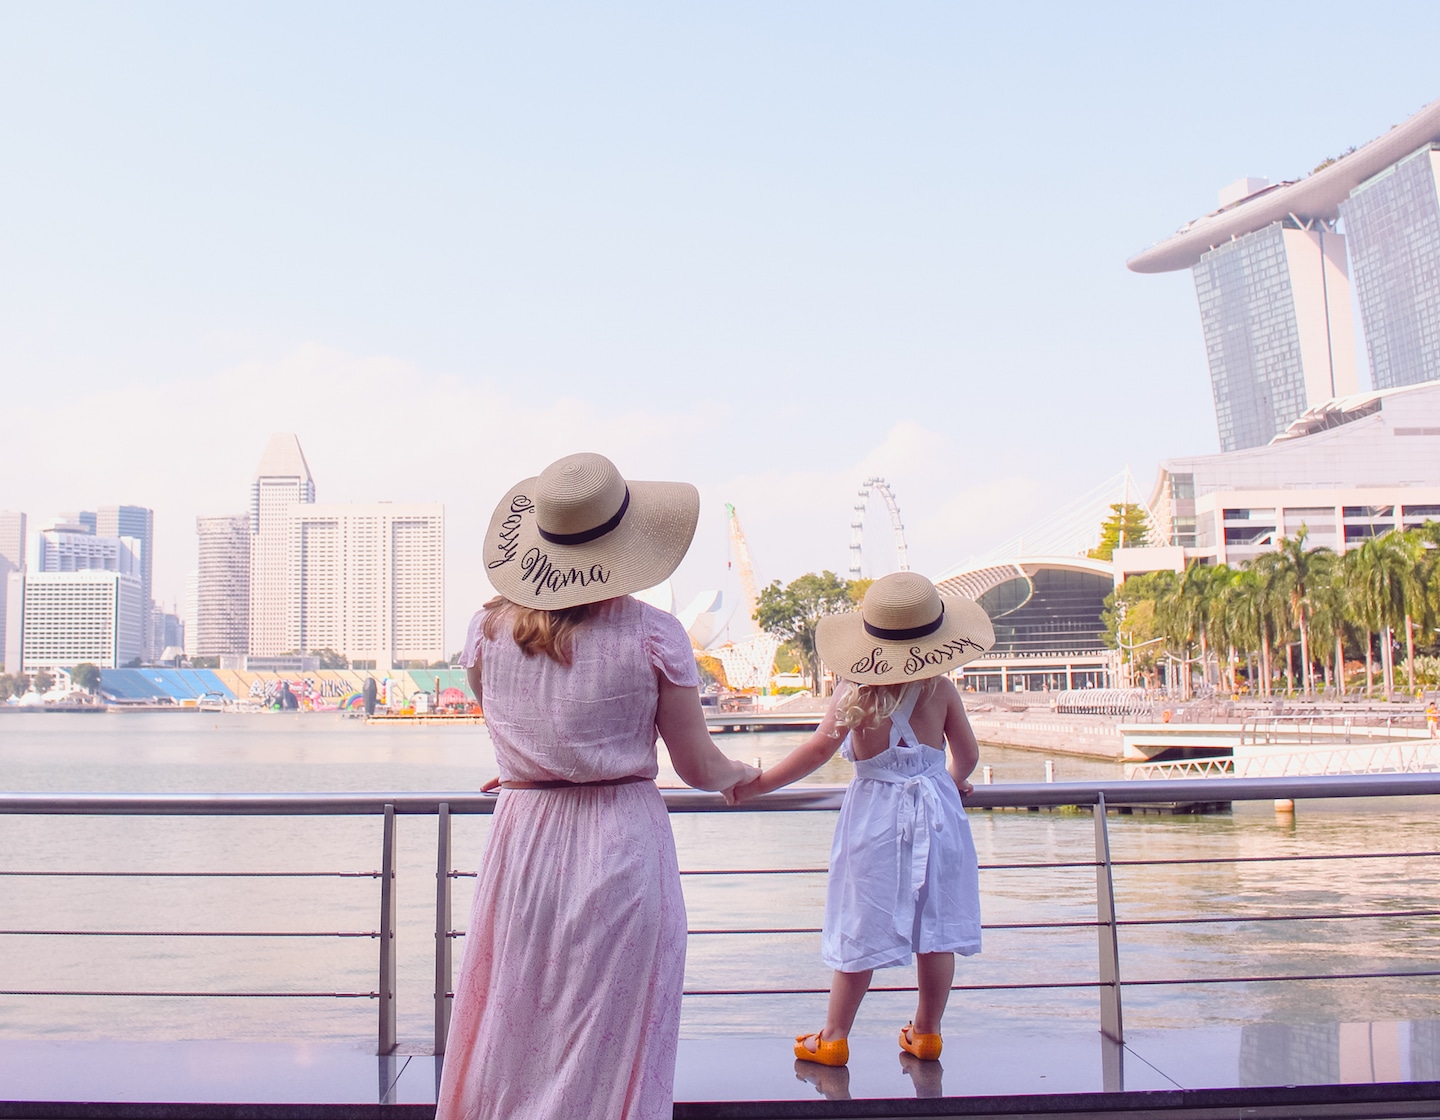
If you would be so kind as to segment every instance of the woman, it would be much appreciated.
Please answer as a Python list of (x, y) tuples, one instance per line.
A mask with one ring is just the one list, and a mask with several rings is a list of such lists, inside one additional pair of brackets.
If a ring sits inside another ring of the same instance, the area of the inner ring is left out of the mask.
[(667, 810), (657, 789), (656, 735), (663, 736), (677, 775), (696, 788), (725, 791), (758, 772), (726, 757), (710, 741), (698, 700), (698, 677), (688, 638), (676, 619), (629, 596), (668, 578), (688, 550), (698, 516), (698, 492), (684, 483), (626, 482), (608, 459), (578, 453), (513, 487), (495, 510), (483, 548), (489, 577), (498, 594), (472, 619), (464, 653), (471, 688), (483, 707), (499, 765), (501, 791), (481, 869), (459, 974), (436, 1120), (542, 1117), (658, 1118), (671, 1116), (687, 922)]

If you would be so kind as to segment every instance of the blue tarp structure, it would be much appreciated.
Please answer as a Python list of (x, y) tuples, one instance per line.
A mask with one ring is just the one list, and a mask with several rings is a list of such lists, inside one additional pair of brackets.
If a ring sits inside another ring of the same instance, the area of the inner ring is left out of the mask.
[(193, 700), (207, 693), (217, 694), (228, 699), (234, 699), (234, 693), (212, 672), (205, 670), (148, 668), (136, 669), (107, 669), (101, 671), (100, 691), (107, 699), (123, 702)]

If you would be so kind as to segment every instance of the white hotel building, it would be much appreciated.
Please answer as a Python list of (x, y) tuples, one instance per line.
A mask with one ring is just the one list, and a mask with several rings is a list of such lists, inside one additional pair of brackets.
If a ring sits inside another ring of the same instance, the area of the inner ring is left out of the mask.
[(60, 521), (34, 535), (29, 543), (26, 567), (8, 574), (5, 661), (13, 670), (27, 672), (88, 662), (103, 668), (116, 668), (147, 655), (144, 542), (134, 537), (96, 536), (81, 522)]
[(287, 513), (289, 579), (294, 591), (286, 627), (287, 649), (309, 653), (328, 649), (346, 654), (357, 667), (385, 670), (404, 662), (433, 662), (444, 658), (444, 512), (441, 504), (308, 504), (291, 506)]
[[(249, 656), (260, 659), (330, 650), (348, 657), (357, 667), (385, 671), (407, 662), (432, 662), (444, 659), (444, 510), (441, 504), (317, 504), (315, 485), (297, 438), (292, 433), (271, 436), (252, 487), (249, 547)], [(200, 619), (202, 633), (206, 628), (206, 603), (202, 576)]]
[(140, 576), (101, 569), (58, 572), (15, 572), (8, 575), (11, 604), (20, 608), (9, 613), (7, 643), (7, 665), (11, 656), (9, 648), (14, 643), (15, 669), (26, 672), (58, 667), (69, 668), (86, 661), (102, 668), (117, 668), (143, 656), (142, 587)]

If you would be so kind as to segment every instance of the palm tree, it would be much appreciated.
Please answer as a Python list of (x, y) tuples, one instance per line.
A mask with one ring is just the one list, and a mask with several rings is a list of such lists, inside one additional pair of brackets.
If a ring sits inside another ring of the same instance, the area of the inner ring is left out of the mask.
[(1312, 609), (1310, 598), (1315, 582), (1317, 568), (1324, 563), (1319, 558), (1330, 550), (1321, 548), (1307, 550), (1305, 546), (1309, 528), (1303, 524), (1294, 538), (1282, 537), (1279, 542), (1276, 562), (1277, 572), (1287, 593), (1290, 622), (1298, 629), (1302, 666), (1302, 690), (1307, 695), (1312, 694), (1312, 668), (1309, 645), (1309, 619)]
[(1310, 587), (1311, 613), (1309, 622), (1312, 633), (1329, 635), (1334, 640), (1334, 682), (1339, 694), (1343, 697), (1345, 688), (1344, 663), (1344, 633), (1347, 616), (1347, 598), (1341, 581), (1342, 565), (1340, 556), (1327, 549), (1317, 549)]
[(1351, 598), (1353, 617), (1365, 628), (1367, 635), (1367, 697), (1370, 693), (1373, 679), (1369, 643), (1371, 634), (1380, 634), (1381, 669), (1385, 696), (1388, 701), (1393, 696), (1394, 682), (1392, 647), (1392, 629), (1406, 618), (1403, 571), (1408, 562), (1403, 551), (1391, 536), (1366, 539), (1354, 552), (1346, 553), (1347, 567), (1346, 586)]
[(1191, 563), (1180, 576), (1174, 594), (1157, 610), (1157, 622), (1176, 646), (1180, 647), (1183, 669), (1181, 676), (1181, 698), (1188, 700), (1191, 695), (1190, 648), (1199, 645), (1202, 673), (1209, 679), (1205, 668), (1208, 662), (1208, 629), (1212, 600), (1209, 591), (1216, 568), (1198, 563)]
[[(1230, 574), (1219, 594), (1219, 610), (1222, 616), (1226, 639), (1232, 650), (1237, 649), (1244, 653), (1251, 691), (1259, 692), (1259, 683), (1253, 670), (1254, 653), (1260, 645), (1255, 574), (1246, 568), (1229, 569)], [(1234, 679), (1236, 669), (1232, 668), (1232, 691), (1238, 691), (1238, 684)]]
[(1235, 589), (1238, 570), (1225, 565), (1215, 565), (1207, 589), (1211, 600), (1209, 611), (1209, 628), (1218, 662), (1219, 652), (1222, 644), (1226, 651), (1225, 674), (1228, 678), (1228, 690), (1233, 694), (1238, 691), (1236, 671), (1239, 620), (1236, 614), (1236, 600)]
[(1415, 629), (1418, 624), (1423, 630), (1429, 627), (1435, 615), (1430, 586), (1434, 565), (1432, 553), (1424, 533), (1419, 529), (1405, 531), (1394, 535), (1394, 548), (1401, 560), (1398, 564), (1402, 596), (1404, 601), (1404, 619), (1406, 647), (1407, 690), (1412, 694), (1415, 690)]
[(1288, 640), (1286, 612), (1288, 593), (1278, 553), (1270, 552), (1257, 557), (1250, 565), (1256, 580), (1256, 607), (1262, 657), (1262, 668), (1265, 679), (1265, 696), (1270, 695), (1272, 676), (1272, 652), (1275, 644)]

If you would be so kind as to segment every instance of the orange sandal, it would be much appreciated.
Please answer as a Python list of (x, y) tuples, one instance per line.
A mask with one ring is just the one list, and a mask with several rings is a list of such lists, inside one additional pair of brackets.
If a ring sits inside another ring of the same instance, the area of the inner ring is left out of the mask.
[(938, 1034), (925, 1034), (914, 1032), (913, 1021), (899, 1032), (899, 1045), (901, 1049), (922, 1060), (931, 1061), (939, 1059), (942, 1048), (942, 1036)]
[[(834, 1067), (845, 1066), (848, 1062), (848, 1040), (843, 1038), (835, 1040), (822, 1040), (819, 1031), (797, 1036), (794, 1051), (795, 1057), (801, 1060)], [(815, 1049), (810, 1049), (806, 1044), (811, 1039), (815, 1039)]]

